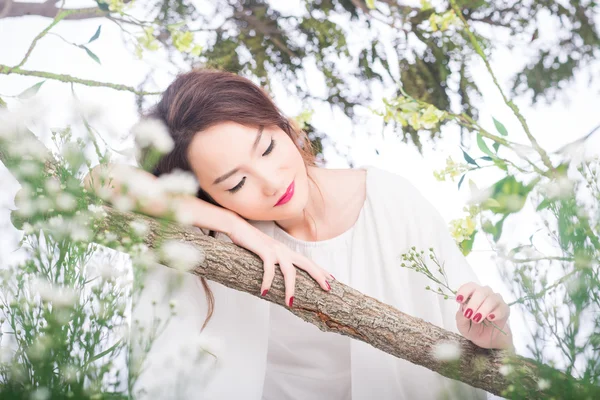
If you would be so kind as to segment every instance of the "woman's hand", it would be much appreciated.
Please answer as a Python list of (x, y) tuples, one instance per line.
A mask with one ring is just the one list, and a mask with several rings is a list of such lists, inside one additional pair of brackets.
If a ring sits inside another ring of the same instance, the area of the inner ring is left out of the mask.
[(457, 328), (462, 335), (478, 346), (484, 348), (514, 349), (512, 342), (512, 334), (507, 323), (510, 313), (510, 309), (500, 294), (493, 292), (489, 286), (481, 286), (474, 282), (470, 282), (461, 286), (457, 292), (456, 301), (461, 304), (456, 316)]
[(272, 238), (253, 226), (245, 220), (242, 219), (233, 225), (228, 235), (233, 243), (249, 250), (256, 254), (263, 260), (264, 266), (264, 270), (263, 281), (261, 287), (261, 295), (264, 296), (270, 288), (275, 274), (275, 265), (278, 264), (284, 277), (285, 293), (285, 303), (292, 308), (294, 295), (296, 275), (296, 271), (295, 266), (307, 272), (325, 291), (331, 290), (328, 280), (334, 280), (335, 278), (306, 257), (293, 251), (283, 244)]

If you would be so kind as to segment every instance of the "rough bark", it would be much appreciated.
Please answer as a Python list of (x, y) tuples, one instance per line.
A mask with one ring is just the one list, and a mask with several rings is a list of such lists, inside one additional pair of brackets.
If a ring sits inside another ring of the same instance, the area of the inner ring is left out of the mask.
[[(500, 365), (508, 363), (525, 375), (519, 382), (519, 391), (534, 399), (555, 396), (563, 399), (565, 385), (561, 385), (560, 393), (553, 387), (543, 391), (537, 389), (538, 376), (558, 376), (572, 388), (582, 388), (575, 379), (536, 361), (501, 350), (482, 349), (461, 336), (409, 315), (336, 281), (331, 283), (331, 293), (325, 293), (306, 272), (298, 269), (294, 306), (290, 310), (284, 303), (285, 296), (283, 276), (278, 269), (271, 289), (265, 298), (259, 295), (263, 272), (261, 259), (249, 251), (234, 244), (209, 237), (194, 228), (171, 223), (160, 222), (144, 215), (120, 212), (108, 206), (104, 206), (107, 216), (93, 232), (97, 233), (108, 230), (122, 237), (129, 236), (129, 222), (134, 219), (143, 219), (150, 228), (145, 240), (147, 246), (154, 249), (164, 240), (179, 240), (196, 245), (203, 249), (205, 256), (203, 263), (190, 272), (239, 291), (242, 291), (287, 308), (295, 315), (325, 331), (338, 333), (367, 343), (385, 352), (427, 368), (449, 378), (455, 379), (500, 396), (510, 384), (499, 371)], [(450, 363), (441, 362), (434, 357), (433, 350), (438, 343), (447, 341), (457, 343), (463, 351), (459, 361)], [(14, 164), (0, 142), (0, 160), (10, 168)], [(24, 221), (16, 213), (12, 213), (13, 224), (19, 228)], [(600, 398), (600, 391), (586, 392), (592, 398)], [(55, 163), (52, 159), (45, 164), (51, 172)]]

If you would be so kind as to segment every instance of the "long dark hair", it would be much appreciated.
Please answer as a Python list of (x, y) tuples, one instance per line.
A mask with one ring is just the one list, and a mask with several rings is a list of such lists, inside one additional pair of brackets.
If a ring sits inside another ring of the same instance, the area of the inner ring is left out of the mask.
[[(316, 166), (316, 155), (307, 134), (291, 119), (286, 117), (275, 104), (265, 90), (255, 84), (251, 80), (232, 73), (215, 69), (194, 69), (178, 76), (167, 88), (158, 104), (152, 108), (145, 118), (154, 118), (164, 123), (174, 141), (174, 149), (164, 156), (156, 163), (152, 172), (156, 176), (178, 169), (192, 172), (187, 154), (189, 145), (196, 134), (222, 122), (233, 122), (250, 127), (267, 127), (276, 126), (283, 130), (293, 141), (301, 155), (306, 166)], [(212, 316), (214, 309), (214, 296), (205, 278), (201, 277), (202, 285), (205, 291), (208, 305), (208, 315), (202, 327), (202, 331)], [(222, 208), (210, 195), (200, 188), (196, 197)], [(148, 151), (141, 151), (141, 159), (148, 155)], [(209, 236), (216, 237), (216, 231), (209, 231)]]

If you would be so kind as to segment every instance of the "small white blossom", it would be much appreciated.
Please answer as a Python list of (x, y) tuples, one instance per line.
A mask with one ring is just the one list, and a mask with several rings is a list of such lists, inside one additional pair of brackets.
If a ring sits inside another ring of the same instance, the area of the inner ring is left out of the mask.
[(550, 388), (551, 387), (551, 383), (549, 380), (541, 378), (538, 382), (538, 389), (542, 391)]
[(199, 188), (198, 182), (193, 174), (189, 172), (176, 169), (170, 173), (161, 175), (158, 179), (157, 183), (163, 192), (170, 193), (179, 193), (195, 195)]
[(93, 214), (97, 216), (99, 216), (106, 217), (107, 215), (103, 207), (98, 205), (97, 205), (92, 204), (88, 205), (88, 210)]
[(180, 242), (173, 240), (168, 240), (161, 247), (161, 252), (166, 261), (168, 266), (184, 271), (188, 271), (201, 264), (204, 262), (204, 252), (196, 246), (186, 243)]
[(35, 208), (34, 203), (27, 198), (25, 199), (19, 200), (18, 208), (17, 213), (24, 217), (28, 217), (32, 216), (35, 212)]
[(118, 240), (118, 236), (114, 233), (109, 231), (106, 231), (104, 237), (105, 237), (105, 241), (108, 242), (116, 241)]
[(39, 175), (41, 171), (38, 163), (31, 161), (25, 161), (20, 163), (18, 172), (21, 176), (26, 177), (33, 177)]
[(51, 394), (50, 390), (46, 387), (40, 387), (30, 394), (30, 400), (46, 400), (50, 398)]
[(81, 225), (77, 223), (72, 223), (69, 227), (71, 239), (76, 242), (80, 241), (85, 242), (90, 240), (92, 234), (90, 230), (84, 226)]
[(505, 376), (509, 375), (512, 371), (513, 370), (512, 366), (508, 365), (503, 365), (499, 367), (499, 373)]
[(440, 342), (434, 347), (433, 354), (436, 359), (440, 361), (453, 361), (459, 359), (461, 354), (461, 350), (456, 342)]
[(134, 207), (134, 202), (130, 197), (126, 196), (116, 196), (116, 197), (112, 199), (112, 203), (117, 210), (124, 212), (132, 210)]
[(174, 147), (174, 142), (169, 133), (167, 128), (164, 123), (156, 119), (144, 119), (135, 124), (131, 130), (134, 135), (139, 146), (143, 148), (151, 146), (153, 147), (162, 153), (169, 153)]
[(147, 234), (149, 229), (147, 224), (144, 221), (140, 220), (133, 220), (135, 221), (131, 221), (130, 225), (135, 234), (141, 237), (143, 237)]
[(543, 192), (550, 198), (559, 198), (563, 199), (568, 197), (573, 194), (574, 182), (565, 177), (561, 177), (546, 184), (540, 185)]
[(76, 382), (78, 377), (77, 378), (78, 369), (77, 367), (71, 364), (70, 364), (66, 366), (62, 372), (62, 375), (67, 382)]
[(62, 287), (56, 286), (42, 278), (36, 278), (32, 284), (33, 290), (45, 301), (52, 302), (52, 304), (60, 307), (73, 305), (77, 298), (77, 294), (73, 289), (66, 287)]
[(49, 212), (50, 209), (52, 209), (53, 205), (52, 201), (46, 197), (45, 196), (41, 196), (36, 199), (35, 204), (36, 208), (38, 212), (43, 213)]
[(56, 204), (59, 209), (65, 211), (69, 211), (74, 209), (77, 205), (77, 203), (75, 199), (72, 195), (63, 192), (59, 194), (56, 198)]
[(30, 234), (34, 232), (34, 228), (30, 223), (26, 222), (25, 222), (22, 227), (24, 232), (26, 235)]
[(58, 193), (61, 189), (61, 187), (60, 182), (53, 178), (49, 178), (45, 183), (45, 187), (47, 192), (53, 194)]

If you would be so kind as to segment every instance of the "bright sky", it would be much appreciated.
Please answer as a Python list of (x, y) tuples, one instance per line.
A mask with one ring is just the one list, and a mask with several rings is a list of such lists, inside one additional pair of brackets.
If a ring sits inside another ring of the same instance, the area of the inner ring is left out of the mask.
[[(462, 207), (468, 196), (468, 183), (458, 193), (455, 182), (436, 182), (432, 171), (444, 168), (446, 158), (451, 155), (457, 162), (462, 160), (457, 129), (445, 128), (445, 138), (438, 142), (434, 150), (429, 142), (422, 157), (413, 146), (401, 143), (396, 133), (387, 128), (382, 136), (382, 123), (378, 117), (371, 117), (366, 125), (353, 128), (349, 121), (338, 112), (333, 114), (325, 107), (316, 107), (313, 124), (329, 135), (357, 166), (371, 164), (403, 175), (416, 185), (440, 211), (447, 221), (463, 216)], [(100, 38), (88, 46), (103, 62), (99, 66), (81, 50), (67, 44), (55, 36), (46, 36), (34, 51), (24, 68), (72, 75), (87, 79), (126, 84), (134, 86), (142, 80), (151, 66), (156, 69), (152, 76), (158, 86), (164, 89), (178, 70), (158, 56), (152, 54), (140, 62), (124, 45), (118, 27), (108, 20), (61, 21), (52, 31), (73, 42), (84, 43), (94, 34), (98, 25), (103, 25)], [(598, 105), (599, 81), (589, 82), (588, 73), (579, 73), (552, 105), (541, 103), (531, 106), (527, 98), (519, 98), (515, 101), (527, 118), (532, 131), (544, 149), (553, 150), (586, 134), (599, 124)], [(138, 118), (133, 95), (108, 89), (75, 85), (75, 91), (80, 99), (99, 106), (106, 117), (103, 121), (104, 129), (122, 138)], [(50, 23), (49, 19), (38, 17), (0, 19), (0, 64), (15, 65), (21, 60), (33, 38)], [(482, 63), (475, 58), (471, 64), (471, 73), (484, 94), (480, 106), (482, 124), (493, 131), (492, 115), (504, 123), (512, 140), (527, 143), (518, 122), (504, 105)], [(0, 250), (0, 264), (5, 264), (16, 256), (13, 252), (22, 234), (10, 225), (9, 214), (19, 185), (4, 167), (0, 165)], [(508, 78), (524, 64), (533, 53), (530, 44), (511, 39), (499, 29), (493, 33), (498, 47), (493, 53), (492, 66), (504, 88), (509, 88)], [(40, 88), (39, 97), (48, 100), (47, 110), (48, 126), (55, 127), (65, 126), (71, 119), (68, 105), (71, 94), (69, 85), (49, 80)], [(507, 300), (513, 299), (498, 277), (487, 243), (479, 239), (468, 259), (483, 284), (489, 285)], [(14, 75), (8, 76), (0, 75), (0, 95), (13, 107), (17, 102), (5, 96), (18, 94), (42, 79)], [(533, 214), (525, 212), (508, 219), (505, 225), (503, 238), (526, 239), (535, 229), (531, 222)], [(289, 98), (280, 87), (275, 90), (275, 101), (288, 115), (294, 115), (311, 106)], [(527, 355), (521, 317), (513, 310), (512, 324), (518, 353)], [(381, 108), (381, 96), (389, 96), (394, 86), (373, 85), (374, 108)], [(345, 160), (326, 147), (327, 168), (348, 168)], [(499, 176), (486, 170), (470, 176), (481, 187), (491, 184)], [(543, 19), (540, 23), (540, 43), (554, 34), (556, 28)], [(66, 2), (70, 7), (94, 5), (91, 1)], [(297, 2), (273, 2), (293, 10)], [(362, 40), (349, 30), (348, 42), (353, 43)], [(470, 154), (478, 157), (482, 155), (473, 142)], [(599, 62), (586, 70), (598, 72)], [(516, 46), (511, 50), (505, 45), (510, 42)], [(44, 131), (44, 140), (47, 144), (49, 135)], [(366, 109), (362, 114), (368, 116)]]

